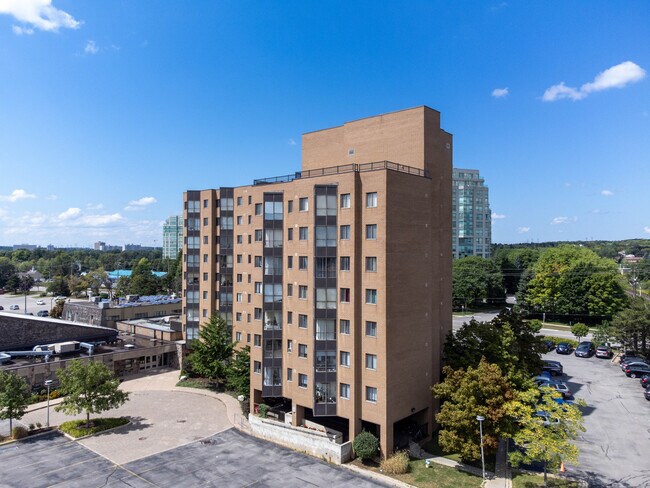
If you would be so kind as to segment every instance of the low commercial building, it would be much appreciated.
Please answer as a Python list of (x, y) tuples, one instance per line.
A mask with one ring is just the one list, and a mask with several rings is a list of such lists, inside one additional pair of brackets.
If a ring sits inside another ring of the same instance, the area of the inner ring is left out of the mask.
[(66, 302), (63, 309), (62, 318), (69, 321), (105, 327), (116, 328), (117, 322), (135, 319), (143, 319), (173, 315), (180, 315), (182, 308), (181, 299), (163, 295), (154, 296), (132, 296), (116, 301), (95, 298), (88, 302)]
[(152, 339), (160, 339), (166, 341), (178, 341), (183, 339), (182, 334), (182, 324), (179, 316), (167, 316), (151, 319), (137, 319), (117, 322), (117, 329), (118, 331)]

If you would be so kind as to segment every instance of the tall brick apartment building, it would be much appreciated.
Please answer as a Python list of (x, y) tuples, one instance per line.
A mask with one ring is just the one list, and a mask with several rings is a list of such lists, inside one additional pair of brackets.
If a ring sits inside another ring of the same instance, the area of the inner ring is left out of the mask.
[(348, 440), (365, 428), (379, 435), (382, 451), (388, 454), (408, 424), (424, 426), (430, 434), (435, 404), (429, 387), (439, 380), (442, 343), (451, 326), (451, 219), (452, 136), (440, 128), (440, 113), (424, 106), (349, 122), (336, 127), (302, 135), (302, 170), (294, 175), (255, 180), (253, 185), (186, 192), (184, 196), (184, 334), (189, 341), (197, 338), (200, 326), (216, 309), (232, 327), (233, 338), (251, 347), (251, 408), (259, 403), (289, 405), (294, 426), (308, 419), (341, 431)]

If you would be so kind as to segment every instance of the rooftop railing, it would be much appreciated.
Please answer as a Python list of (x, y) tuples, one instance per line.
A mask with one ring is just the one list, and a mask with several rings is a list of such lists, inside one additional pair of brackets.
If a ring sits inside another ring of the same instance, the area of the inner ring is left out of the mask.
[(385, 170), (390, 170), (428, 178), (430, 177), (426, 170), (388, 161), (375, 162), (360, 164), (350, 164), (327, 167), (293, 173), (295, 174), (259, 179), (255, 179), (253, 184), (258, 185), (290, 182), (295, 180), (316, 177), (355, 172), (363, 172)]

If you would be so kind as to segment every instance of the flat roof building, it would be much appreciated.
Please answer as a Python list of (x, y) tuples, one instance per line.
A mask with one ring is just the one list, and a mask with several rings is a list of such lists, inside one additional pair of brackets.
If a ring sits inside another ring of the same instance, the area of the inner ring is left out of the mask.
[(180, 215), (175, 215), (167, 218), (164, 223), (163, 228), (163, 246), (162, 255), (163, 259), (176, 259), (178, 255), (178, 252), (182, 250), (183, 238), (183, 217)]
[(491, 257), (491, 212), (489, 204), (489, 190), (485, 183), (484, 179), (479, 176), (479, 170), (454, 168), (453, 173), (452, 206), (452, 252), (455, 259), (470, 256), (478, 256), (486, 258)]
[(451, 330), (451, 238), (452, 136), (440, 128), (440, 113), (424, 106), (348, 122), (342, 126), (303, 134), (302, 170), (291, 175), (255, 180), (253, 185), (184, 192), (183, 332), (188, 341), (197, 340), (200, 327), (216, 310), (229, 322), (234, 339), (251, 347), (251, 412), (261, 403), (286, 411), (295, 427), (313, 421), (342, 432), (345, 440), (351, 440), (364, 428), (377, 434), (384, 456), (403, 444), (405, 433), (414, 423), (428, 436), (433, 428), (435, 404), (430, 387), (440, 379), (441, 353), (446, 334)]

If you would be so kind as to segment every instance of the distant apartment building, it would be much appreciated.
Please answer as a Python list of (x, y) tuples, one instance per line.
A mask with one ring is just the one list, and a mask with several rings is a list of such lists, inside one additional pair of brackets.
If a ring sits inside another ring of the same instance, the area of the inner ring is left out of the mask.
[(182, 250), (183, 240), (183, 217), (180, 215), (175, 215), (167, 218), (163, 226), (163, 251), (162, 255), (163, 259), (176, 259), (178, 255), (178, 252)]
[(468, 256), (478, 256), (486, 258), (491, 257), (491, 213), (489, 203), (489, 195), (488, 188), (485, 184), (484, 179), (480, 177), (478, 170), (453, 168), (452, 207), (452, 251), (454, 258), (460, 258)]
[(232, 328), (233, 339), (251, 347), (251, 412), (262, 402), (286, 413), (294, 428), (312, 421), (343, 433), (346, 441), (366, 429), (378, 435), (384, 455), (402, 443), (415, 423), (427, 436), (433, 428), (435, 404), (430, 387), (440, 379), (442, 344), (451, 327), (451, 234), (452, 136), (440, 128), (440, 113), (425, 106), (349, 122), (336, 127), (302, 135), (302, 170), (291, 175), (255, 180), (252, 185), (184, 192), (183, 301), (183, 333), (189, 344), (198, 338), (200, 327), (217, 310)]
[(20, 250), (26, 250), (31, 251), (35, 250), (39, 247), (38, 245), (24, 244), (16, 244), (12, 246), (13, 251)]
[(107, 244), (102, 241), (98, 241), (93, 244), (93, 249), (97, 251), (120, 251), (121, 247), (119, 246)]

